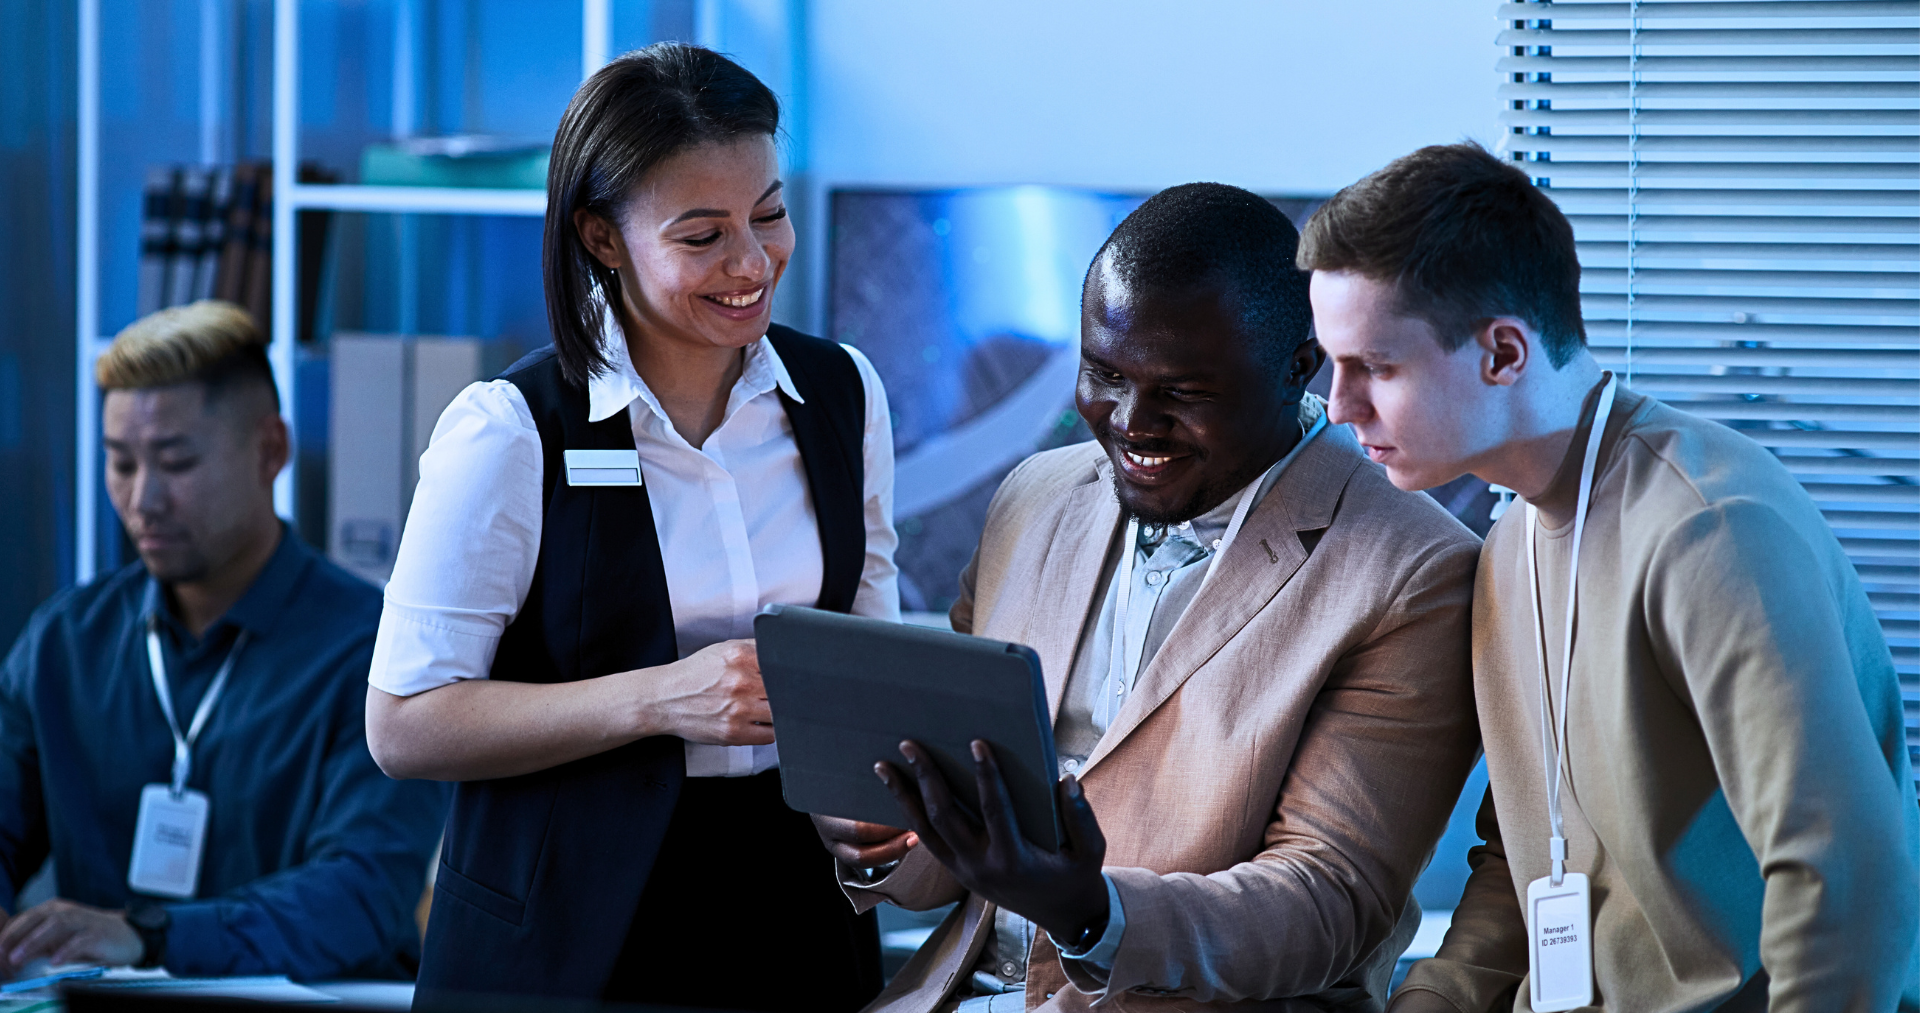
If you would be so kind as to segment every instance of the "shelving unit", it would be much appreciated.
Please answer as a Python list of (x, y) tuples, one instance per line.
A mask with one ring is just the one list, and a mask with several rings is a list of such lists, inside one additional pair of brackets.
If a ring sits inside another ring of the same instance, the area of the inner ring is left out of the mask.
[[(542, 216), (545, 211), (545, 191), (419, 187), (296, 184), (291, 181), (299, 163), (300, 0), (274, 0), (271, 154), (277, 176), (273, 226), (272, 317), (269, 353), (296, 455), (302, 439), (296, 415), (297, 212), (306, 209), (410, 215)], [(78, 0), (76, 221), (75, 464), (75, 581), (83, 583), (98, 575), (102, 499), (98, 389), (93, 376), (93, 364), (112, 338), (101, 334), (100, 170), (101, 0)], [(217, 73), (218, 13), (214, 0), (201, 0), (201, 162), (214, 163), (221, 120)], [(609, 59), (613, 0), (582, 0), (581, 77), (585, 79)], [(275, 480), (275, 505), (283, 517), (293, 518), (297, 471), (290, 465)]]
[[(303, 209), (410, 214), (457, 214), (535, 216), (545, 214), (544, 191), (375, 186), (291, 184), (275, 199), (273, 224), (272, 337), (269, 351), (296, 448), (302, 439), (290, 409), (295, 403), (297, 256), (296, 212)], [(275, 0), (273, 96), (273, 161), (279, 181), (289, 180), (298, 164), (299, 46), (298, 0)], [(611, 25), (611, 0), (582, 0), (582, 80), (604, 65), (608, 57)], [(275, 503), (282, 516), (292, 516), (295, 500), (295, 469), (288, 467), (275, 482)]]

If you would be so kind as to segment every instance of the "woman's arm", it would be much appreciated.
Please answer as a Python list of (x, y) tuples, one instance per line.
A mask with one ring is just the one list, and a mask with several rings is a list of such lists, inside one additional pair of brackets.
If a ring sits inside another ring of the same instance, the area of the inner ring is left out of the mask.
[(403, 697), (369, 686), (366, 711), (368, 745), (377, 764), (391, 777), (452, 781), (490, 779), (525, 774), (590, 756), (651, 735), (675, 735), (692, 742), (727, 745), (768, 744), (775, 739), (753, 642), (738, 640), (719, 643), (670, 664), (566, 683), (546, 684), (470, 679)]
[(754, 745), (774, 741), (753, 647), (747, 640), (718, 644), (671, 664), (561, 684), (530, 684), (489, 678), (501, 634), (519, 613), (534, 576), (542, 526), (542, 442), (522, 395), (510, 384), (498, 381), (467, 387), (446, 409), (420, 462), (420, 477), (390, 581), (370, 669), (366, 712), (368, 747), (384, 772), (393, 777), (472, 781), (528, 773), (583, 758), (653, 734), (674, 734), (695, 742)]

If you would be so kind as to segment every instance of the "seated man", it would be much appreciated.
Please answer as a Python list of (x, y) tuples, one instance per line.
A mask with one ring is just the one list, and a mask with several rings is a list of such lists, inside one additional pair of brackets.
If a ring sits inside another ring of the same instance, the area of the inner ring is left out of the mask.
[(1332, 407), (1403, 489), (1429, 488), (1469, 472), (1521, 495), (1487, 537), (1473, 608), (1477, 700), (1490, 778), (1465, 893), (1437, 956), (1414, 966), (1393, 1005), (1396, 1013), (1593, 1008), (1629, 1013), (1920, 1009), (1920, 828), (1894, 662), (1859, 576), (1815, 503), (1775, 456), (1747, 436), (1634, 391), (1602, 368), (1586, 345), (1574, 231), (1560, 209), (1517, 167), (1470, 143), (1420, 149), (1340, 192), (1313, 218), (1301, 251), (1322, 336), (1336, 363)]
[[(204, 301), (151, 315), (122, 332), (98, 363), (109, 496), (140, 559), (115, 573), (56, 595), (37, 609), (0, 669), (0, 906), (12, 914), (0, 929), (0, 974), (15, 974), (35, 960), (163, 967), (177, 975), (285, 974), (297, 978), (410, 977), (420, 949), (413, 914), (445, 812), (443, 789), (428, 782), (392, 782), (377, 769), (364, 742), (363, 687), (381, 606), (380, 593), (315, 555), (274, 514), (272, 485), (288, 456), (288, 439), (262, 337), (244, 310)], [(21, 912), (15, 902), (24, 881), (52, 859), (59, 897)]]
[[(1392, 969), (1420, 920), (1411, 892), (1476, 756), (1467, 621), (1478, 540), (1429, 498), (1396, 490), (1304, 387), (1325, 360), (1311, 336), (1306, 277), (1291, 266), (1298, 234), (1264, 198), (1229, 186), (1192, 183), (1153, 196), (1119, 226), (1090, 266), (1084, 285), (1078, 409), (1098, 441), (1041, 453), (1020, 464), (998, 491), (951, 617), (956, 630), (1031, 645), (1041, 657), (1052, 709), (1070, 846), (1053, 855), (1034, 848), (990, 805), (983, 825), (954, 810), (941, 777), (906, 743), (906, 765), (879, 770), (902, 802), (910, 832), (816, 817), (857, 906), (888, 900), (912, 909), (962, 902), (870, 1008), (889, 1011), (1079, 1009), (1119, 998), (1119, 1008), (1187, 1010), (1310, 996), (1284, 1009), (1381, 1008)], [(983, 785), (998, 784), (990, 753), (980, 752)]]

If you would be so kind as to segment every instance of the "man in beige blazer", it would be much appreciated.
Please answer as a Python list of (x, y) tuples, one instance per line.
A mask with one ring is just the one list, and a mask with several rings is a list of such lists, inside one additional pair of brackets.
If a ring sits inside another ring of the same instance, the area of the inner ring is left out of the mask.
[[(1467, 618), (1478, 540), (1427, 497), (1397, 491), (1303, 387), (1324, 360), (1309, 335), (1305, 280), (1290, 264), (1297, 233), (1267, 201), (1235, 188), (1198, 183), (1160, 193), (1123, 222), (1091, 267), (1084, 292), (1079, 408), (1098, 440), (1032, 456), (1001, 485), (951, 617), (956, 630), (1031, 645), (1041, 658), (1055, 730), (1070, 845), (1054, 855), (1030, 846), (998, 806), (983, 805), (984, 824), (956, 811), (938, 774), (906, 743), (904, 764), (879, 770), (901, 800), (910, 832), (816, 817), (856, 905), (957, 906), (870, 1008), (891, 1013), (1024, 1009), (1381, 1009), (1392, 968), (1419, 921), (1409, 893), (1441, 833), (1478, 748), (1468, 676)], [(990, 754), (977, 754), (987, 799), (1001, 788)]]

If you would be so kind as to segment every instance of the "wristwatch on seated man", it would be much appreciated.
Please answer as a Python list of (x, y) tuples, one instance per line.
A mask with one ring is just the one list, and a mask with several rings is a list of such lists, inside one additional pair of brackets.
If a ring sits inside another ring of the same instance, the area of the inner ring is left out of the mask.
[(149, 902), (132, 904), (124, 918), (140, 937), (142, 944), (142, 954), (136, 966), (140, 968), (151, 968), (160, 966), (163, 960), (167, 933), (171, 925), (171, 917), (166, 907), (156, 903)]

